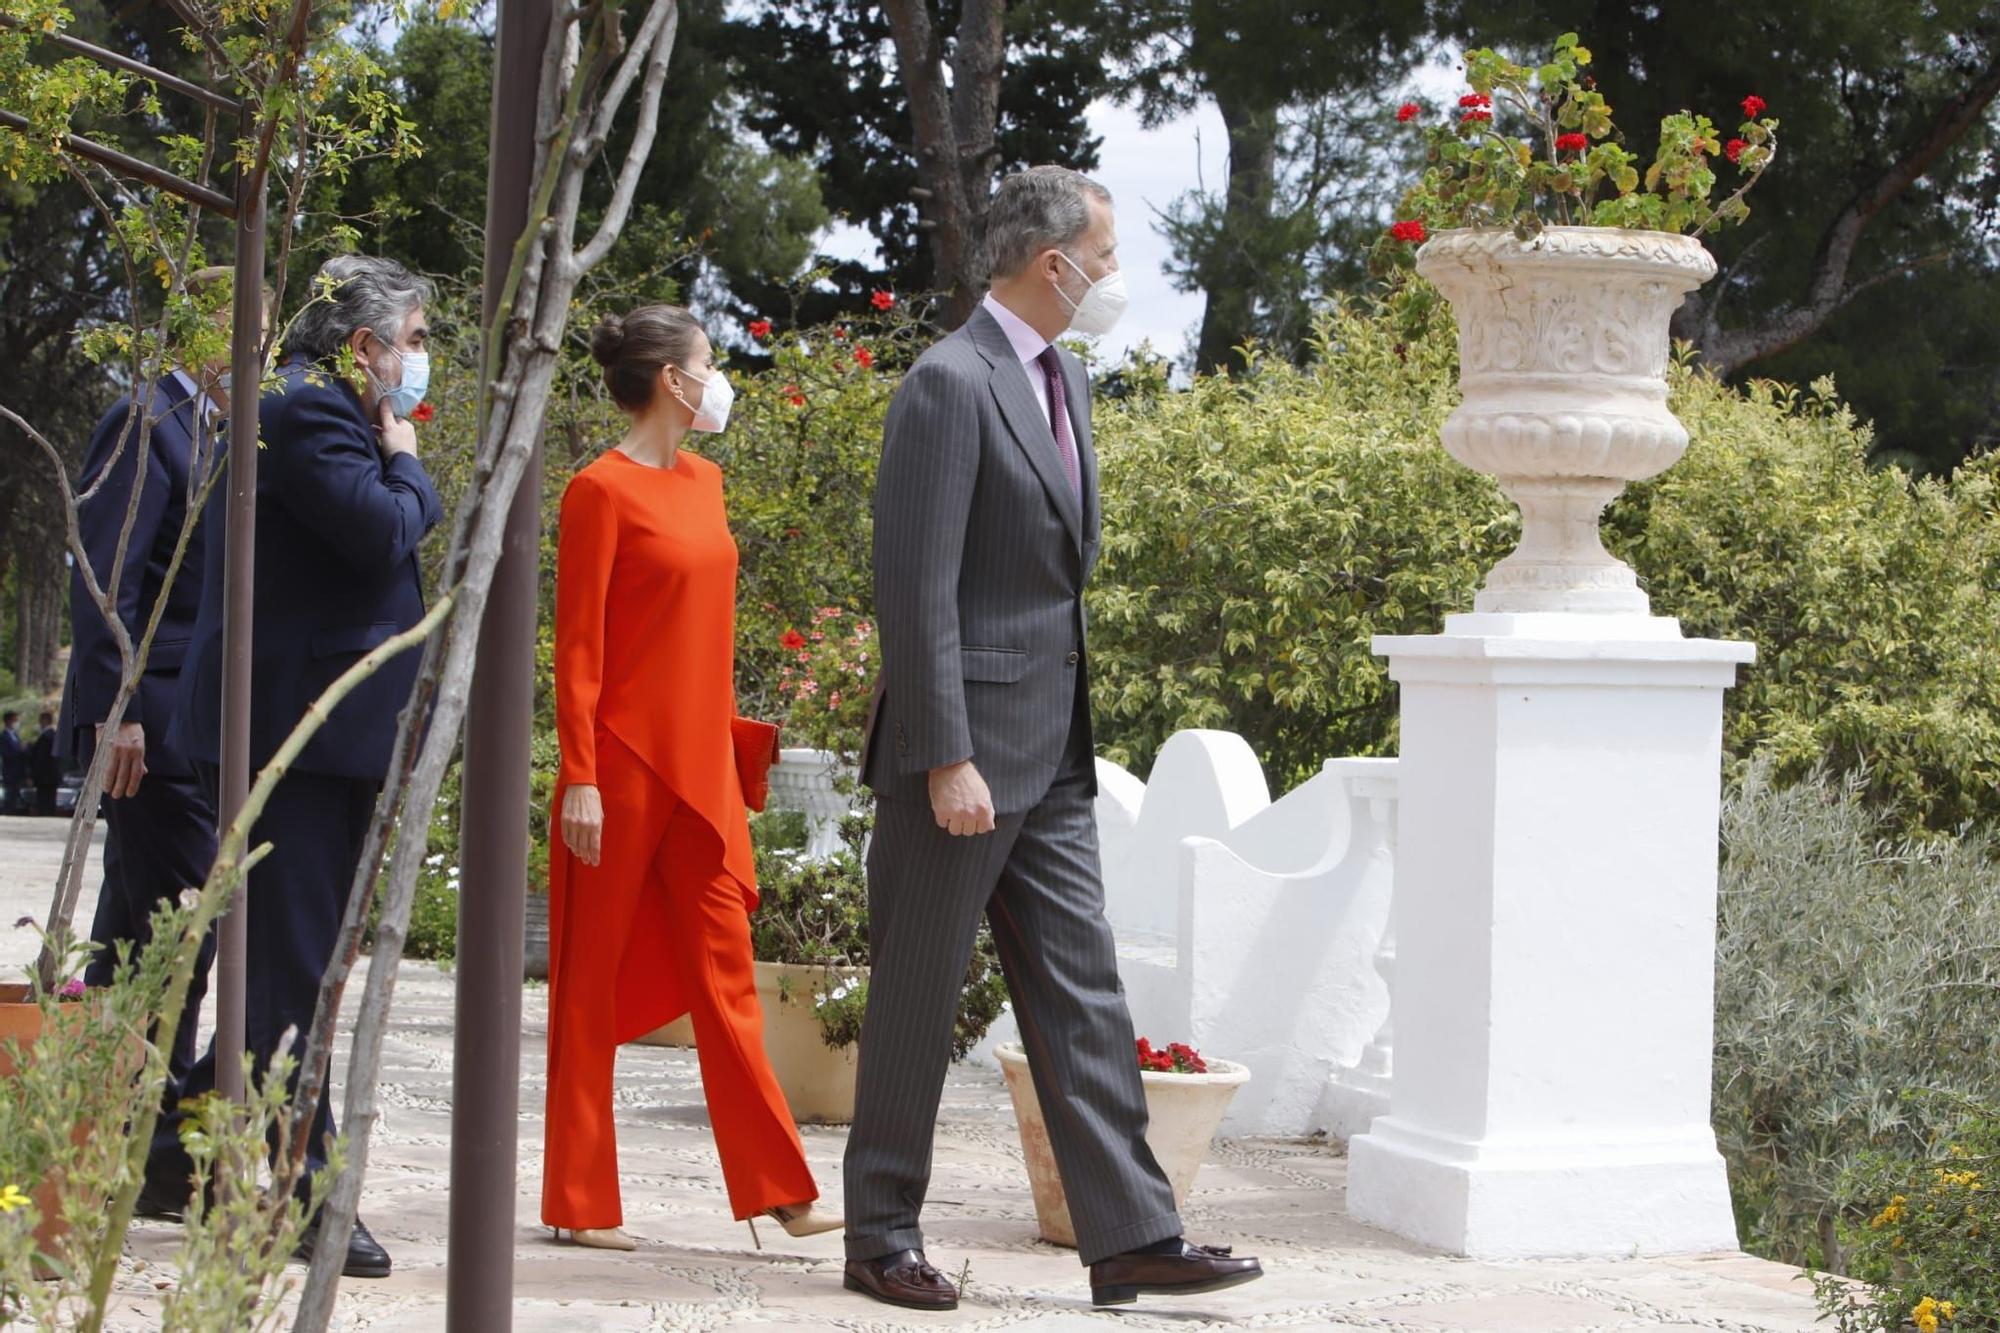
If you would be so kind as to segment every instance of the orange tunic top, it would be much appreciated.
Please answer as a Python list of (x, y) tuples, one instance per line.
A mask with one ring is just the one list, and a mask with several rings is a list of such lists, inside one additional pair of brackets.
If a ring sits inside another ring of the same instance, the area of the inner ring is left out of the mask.
[[(607, 731), (642, 759), (668, 788), (715, 830), (723, 846), (723, 866), (743, 887), (747, 907), (755, 908), (757, 894), (747, 819), (730, 732), (734, 712), (734, 626), (738, 551), (727, 525), (720, 468), (713, 462), (682, 451), (671, 468), (652, 467), (612, 448), (575, 475), (563, 496), (559, 531), (554, 668), (561, 763), (556, 794), (557, 813), (568, 785), (597, 782), (598, 735)], [(564, 877), (569, 856), (551, 856), (552, 882)]]

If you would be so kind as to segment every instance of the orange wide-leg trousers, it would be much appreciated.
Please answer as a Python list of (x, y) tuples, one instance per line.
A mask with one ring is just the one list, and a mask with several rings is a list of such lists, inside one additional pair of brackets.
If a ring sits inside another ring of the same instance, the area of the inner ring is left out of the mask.
[(566, 851), (557, 827), (552, 855), (566, 858), (551, 884), (551, 974), (542, 1220), (565, 1229), (622, 1226), (613, 1111), (613, 1068), (617, 1045), (688, 1012), (692, 1018), (705, 1095), (733, 1215), (739, 1219), (818, 1197), (797, 1129), (765, 1053), (743, 887), (722, 868), (723, 842), (711, 825), (678, 799), (634, 753), (600, 731), (597, 775), (605, 813), (601, 863), (589, 867)]

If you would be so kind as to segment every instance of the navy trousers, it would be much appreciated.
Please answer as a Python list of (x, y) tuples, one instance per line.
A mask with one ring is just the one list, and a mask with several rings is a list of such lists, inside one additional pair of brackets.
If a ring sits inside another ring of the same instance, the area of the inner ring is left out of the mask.
[[(337, 945), (341, 923), (379, 789), (376, 781), (296, 771), (281, 779), (251, 835), (250, 846), (271, 842), (273, 851), (251, 871), (247, 888), (246, 1037), (259, 1079), (287, 1029), (295, 1029), (293, 1058), (302, 1058), (317, 1004), (320, 981)], [(149, 1175), (184, 1181), (193, 1171), (178, 1137), (180, 1115), (163, 1117), (153, 1143)], [(330, 1086), (311, 1124), (306, 1158), (309, 1172), (323, 1167), (334, 1131)], [(213, 1039), (184, 1082), (183, 1100), (213, 1090), (218, 1053)], [(211, 794), (216, 790), (217, 770), (206, 764), (197, 765)]]
[[(84, 981), (92, 987), (111, 984), (120, 943), (129, 941), (134, 958), (152, 941), (151, 916), (160, 904), (204, 883), (214, 860), (217, 843), (214, 809), (210, 796), (193, 774), (155, 771), (145, 776), (136, 795), (107, 802), (103, 882), (89, 938), (100, 947), (85, 970)], [(164, 1108), (170, 1111), (195, 1060), (196, 1032), (215, 948), (213, 929), (202, 944), (180, 1022), (168, 1052), (168, 1081)]]

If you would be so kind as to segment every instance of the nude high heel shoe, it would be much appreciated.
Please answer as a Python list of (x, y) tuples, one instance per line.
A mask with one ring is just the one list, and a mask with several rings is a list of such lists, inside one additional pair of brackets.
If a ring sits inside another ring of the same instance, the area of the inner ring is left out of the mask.
[[(810, 1202), (789, 1206), (776, 1206), (765, 1211), (762, 1215), (778, 1222), (791, 1237), (799, 1238), (826, 1233), (844, 1228), (844, 1218)], [(747, 1219), (752, 1233), (754, 1245), (761, 1251), (761, 1241), (757, 1234), (754, 1218)]]
[[(613, 1251), (628, 1252), (636, 1250), (638, 1242), (620, 1227), (602, 1228), (568, 1229), (570, 1243), (576, 1245)], [(557, 1241), (562, 1240), (565, 1228), (551, 1227)]]

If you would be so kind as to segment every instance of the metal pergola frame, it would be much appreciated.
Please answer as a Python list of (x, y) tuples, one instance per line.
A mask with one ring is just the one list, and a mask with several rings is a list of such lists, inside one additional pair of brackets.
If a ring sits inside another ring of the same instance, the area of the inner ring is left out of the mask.
[[(539, 440), (512, 504), (484, 620), (467, 716), (452, 1112), (446, 1326), (450, 1333), (503, 1333), (512, 1327), (524, 906), (540, 527), (541, 451)], [(485, 328), (492, 330), (512, 254), (528, 217), (541, 64), (553, 13), (553, 0), (496, 0), (498, 34), (489, 144), (519, 145), (530, 151), (489, 152), (489, 194), (485, 241)], [(64, 151), (234, 220), (231, 421), (256, 422), (261, 387), (267, 190), (260, 170), (241, 171), (234, 194), (223, 193), (87, 138), (64, 135)], [(258, 431), (230, 431), (225, 542), (224, 666), (219, 822), (226, 827), (242, 809), (250, 785), (250, 715)], [(237, 894), (220, 926), (215, 991), (218, 1053), (245, 1048), (246, 889)], [(243, 103), (123, 55), (61, 33), (49, 39), (63, 49), (142, 78), (250, 124)], [(222, 1057), (216, 1073), (220, 1091), (240, 1101), (244, 1092), (240, 1060)], [(28, 130), (26, 118), (0, 109), (0, 125)]]

